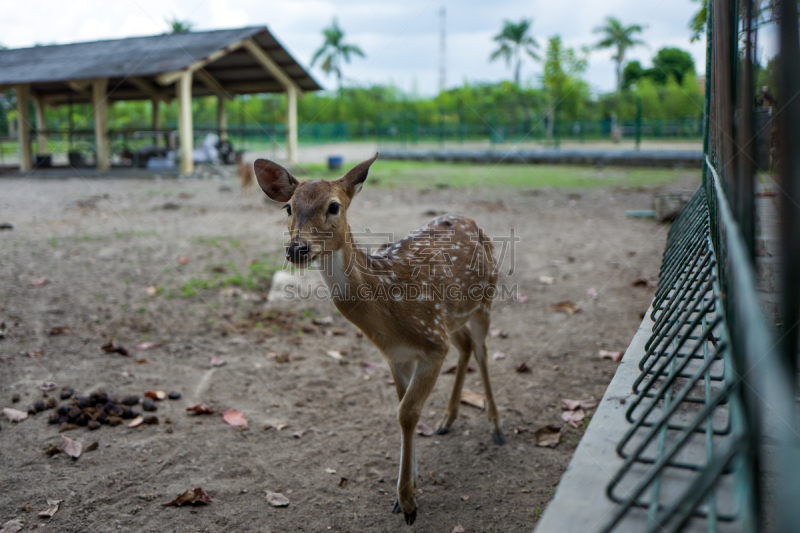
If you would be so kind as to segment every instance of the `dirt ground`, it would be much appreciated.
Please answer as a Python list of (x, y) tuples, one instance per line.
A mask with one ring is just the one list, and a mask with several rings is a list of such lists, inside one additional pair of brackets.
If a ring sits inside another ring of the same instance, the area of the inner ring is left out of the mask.
[[(489, 354), (500, 351), (507, 357), (490, 361), (490, 372), (507, 441), (504, 446), (493, 445), (484, 412), (464, 404), (451, 434), (418, 438), (418, 519), (410, 529), (391, 509), (399, 460), (399, 427), (395, 418), (397, 399), (382, 356), (326, 301), (266, 303), (270, 269), (280, 265), (286, 214), (279, 207), (254, 201), (255, 207), (242, 210), (236, 180), (0, 180), (0, 220), (14, 223), (14, 230), (0, 232), (0, 319), (6, 326), (0, 344), (0, 405), (24, 411), (43, 396), (40, 385), (72, 386), (80, 396), (102, 389), (115, 396), (140, 395), (149, 390), (180, 391), (182, 399), (157, 401), (158, 425), (83, 427), (61, 433), (46, 411), (19, 422), (0, 421), (0, 520), (26, 520), (26, 531), (329, 531), (404, 531), (449, 532), (460, 523), (467, 532), (533, 530), (584, 432), (566, 425), (557, 448), (536, 447), (533, 431), (547, 424), (562, 425), (560, 399), (600, 399), (617, 365), (598, 357), (598, 350), (625, 350), (655, 289), (630, 285), (637, 278), (656, 280), (667, 227), (646, 219), (626, 219), (625, 209), (649, 209), (653, 190), (556, 190), (475, 188), (391, 189), (366, 185), (347, 214), (352, 228), (403, 235), (431, 218), (431, 212), (450, 211), (473, 217), (493, 236), (518, 235), (511, 276), (505, 267), (500, 281), (517, 287), (520, 298), (494, 302), (493, 325), (509, 333), (489, 339)], [(435, 428), (443, 413), (453, 376), (442, 374), (424, 410), (421, 421)], [(44, 449), (61, 443), (62, 435), (98, 447), (74, 460), (59, 452), (49, 458)], [(165, 507), (161, 504), (194, 487), (202, 487), (214, 502), (204, 506)], [(219, 414), (230, 407), (246, 414), (248, 430), (226, 424)], [(573, 315), (548, 310), (548, 306), (568, 299), (582, 309)], [(265, 491), (280, 492), (291, 501), (286, 508), (268, 506)], [(210, 405), (217, 414), (195, 416), (184, 409), (198, 401)], [(129, 357), (97, 349), (111, 339), (130, 350)], [(49, 500), (63, 500), (53, 518), (37, 517)], [(477, 372), (467, 376), (466, 388), (482, 391)], [(680, 184), (692, 189), (695, 171), (686, 171)], [(144, 341), (164, 344), (146, 351), (133, 348)], [(314, 326), (313, 319), (331, 315), (333, 324)], [(344, 354), (341, 362), (325, 354), (331, 349)], [(60, 335), (49, 334), (56, 325), (70, 328)], [(531, 373), (514, 371), (524, 361)], [(456, 363), (452, 349), (445, 366)], [(212, 355), (225, 365), (212, 366)]]

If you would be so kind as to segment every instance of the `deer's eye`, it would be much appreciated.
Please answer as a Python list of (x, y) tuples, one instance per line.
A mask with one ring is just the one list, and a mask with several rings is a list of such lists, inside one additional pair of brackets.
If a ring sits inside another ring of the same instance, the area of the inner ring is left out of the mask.
[(287, 205), (283, 206), (286, 211), (287, 211), (287, 215), (291, 216), (292, 213), (290, 204), (285, 204)]
[(339, 203), (335, 202), (334, 202), (329, 205), (328, 213), (331, 214), (335, 215), (339, 213), (340, 205)]

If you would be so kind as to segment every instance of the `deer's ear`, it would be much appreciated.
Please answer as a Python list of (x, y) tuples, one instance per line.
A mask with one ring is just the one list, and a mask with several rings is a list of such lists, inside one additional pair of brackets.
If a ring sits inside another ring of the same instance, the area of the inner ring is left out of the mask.
[(254, 172), (259, 185), (268, 197), (277, 202), (285, 202), (289, 201), (299, 183), (297, 179), (282, 166), (272, 161), (264, 159), (257, 159), (254, 163)]
[(347, 193), (351, 199), (357, 195), (360, 191), (364, 182), (367, 178), (370, 167), (378, 157), (380, 153), (376, 153), (372, 158), (365, 160), (355, 166), (342, 177), (334, 181), (345, 187)]

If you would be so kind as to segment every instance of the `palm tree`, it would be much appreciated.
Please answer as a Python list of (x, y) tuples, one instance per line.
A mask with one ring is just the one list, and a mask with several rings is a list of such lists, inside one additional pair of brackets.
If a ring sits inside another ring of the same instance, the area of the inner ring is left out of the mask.
[(644, 27), (636, 24), (625, 27), (618, 18), (612, 17), (608, 17), (604, 26), (596, 27), (593, 33), (601, 33), (603, 38), (595, 46), (595, 48), (612, 48), (616, 47), (616, 54), (613, 58), (617, 64), (616, 72), (617, 76), (617, 91), (620, 92), (622, 87), (622, 67), (625, 58), (625, 54), (628, 49), (641, 44), (646, 44), (642, 40), (634, 38), (634, 34), (643, 32)]
[(339, 91), (341, 92), (342, 82), (342, 62), (349, 63), (351, 54), (356, 55), (363, 58), (365, 55), (361, 49), (355, 45), (344, 43), (344, 31), (337, 25), (339, 24), (335, 16), (330, 27), (323, 29), (322, 33), (324, 38), (324, 43), (311, 59), (311, 66), (313, 66), (317, 60), (324, 56), (321, 66), (321, 68), (326, 74), (335, 73), (337, 77)]
[(504, 25), (502, 31), (493, 38), (497, 42), (501, 45), (490, 56), (490, 61), (493, 61), (500, 57), (504, 58), (509, 67), (513, 60), (515, 64), (514, 71), (514, 80), (515, 84), (519, 85), (522, 54), (523, 50), (533, 59), (538, 61), (540, 58), (536, 52), (539, 46), (535, 39), (529, 33), (533, 23), (533, 19), (523, 19), (516, 24), (508, 20), (504, 20)]

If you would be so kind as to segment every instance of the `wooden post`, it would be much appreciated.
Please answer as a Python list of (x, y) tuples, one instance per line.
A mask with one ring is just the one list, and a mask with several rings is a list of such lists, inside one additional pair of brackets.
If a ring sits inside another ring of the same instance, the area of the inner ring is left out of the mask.
[(228, 140), (228, 131), (227, 116), (225, 106), (225, 97), (222, 95), (217, 95), (217, 124), (219, 133), (220, 141)]
[(47, 136), (45, 132), (46, 128), (45, 109), (45, 103), (41, 97), (37, 96), (33, 98), (36, 118), (37, 142), (37, 154), (42, 155), (47, 154)]
[(290, 163), (297, 163), (298, 137), (297, 110), (297, 90), (292, 86), (286, 87), (287, 101), (287, 139), (288, 159)]
[(179, 119), (180, 155), (180, 170), (182, 174), (190, 174), (194, 171), (193, 156), (193, 130), (191, 105), (192, 91), (192, 71), (183, 71), (176, 82), (178, 97)]
[(20, 162), (20, 171), (27, 172), (32, 169), (30, 134), (30, 119), (28, 109), (28, 102), (30, 91), (30, 85), (17, 85), (15, 88), (17, 99), (18, 131)]
[[(152, 99), (151, 102), (152, 126), (153, 130), (157, 131), (161, 129), (161, 119), (159, 103), (159, 99)], [(161, 143), (161, 139), (162, 137), (160, 133), (156, 133), (154, 137), (154, 145), (158, 147)]]
[(108, 170), (110, 166), (109, 161), (109, 146), (108, 133), (107, 110), (107, 78), (99, 78), (92, 81), (92, 102), (94, 117), (95, 149), (96, 153), (96, 170), (101, 171)]

